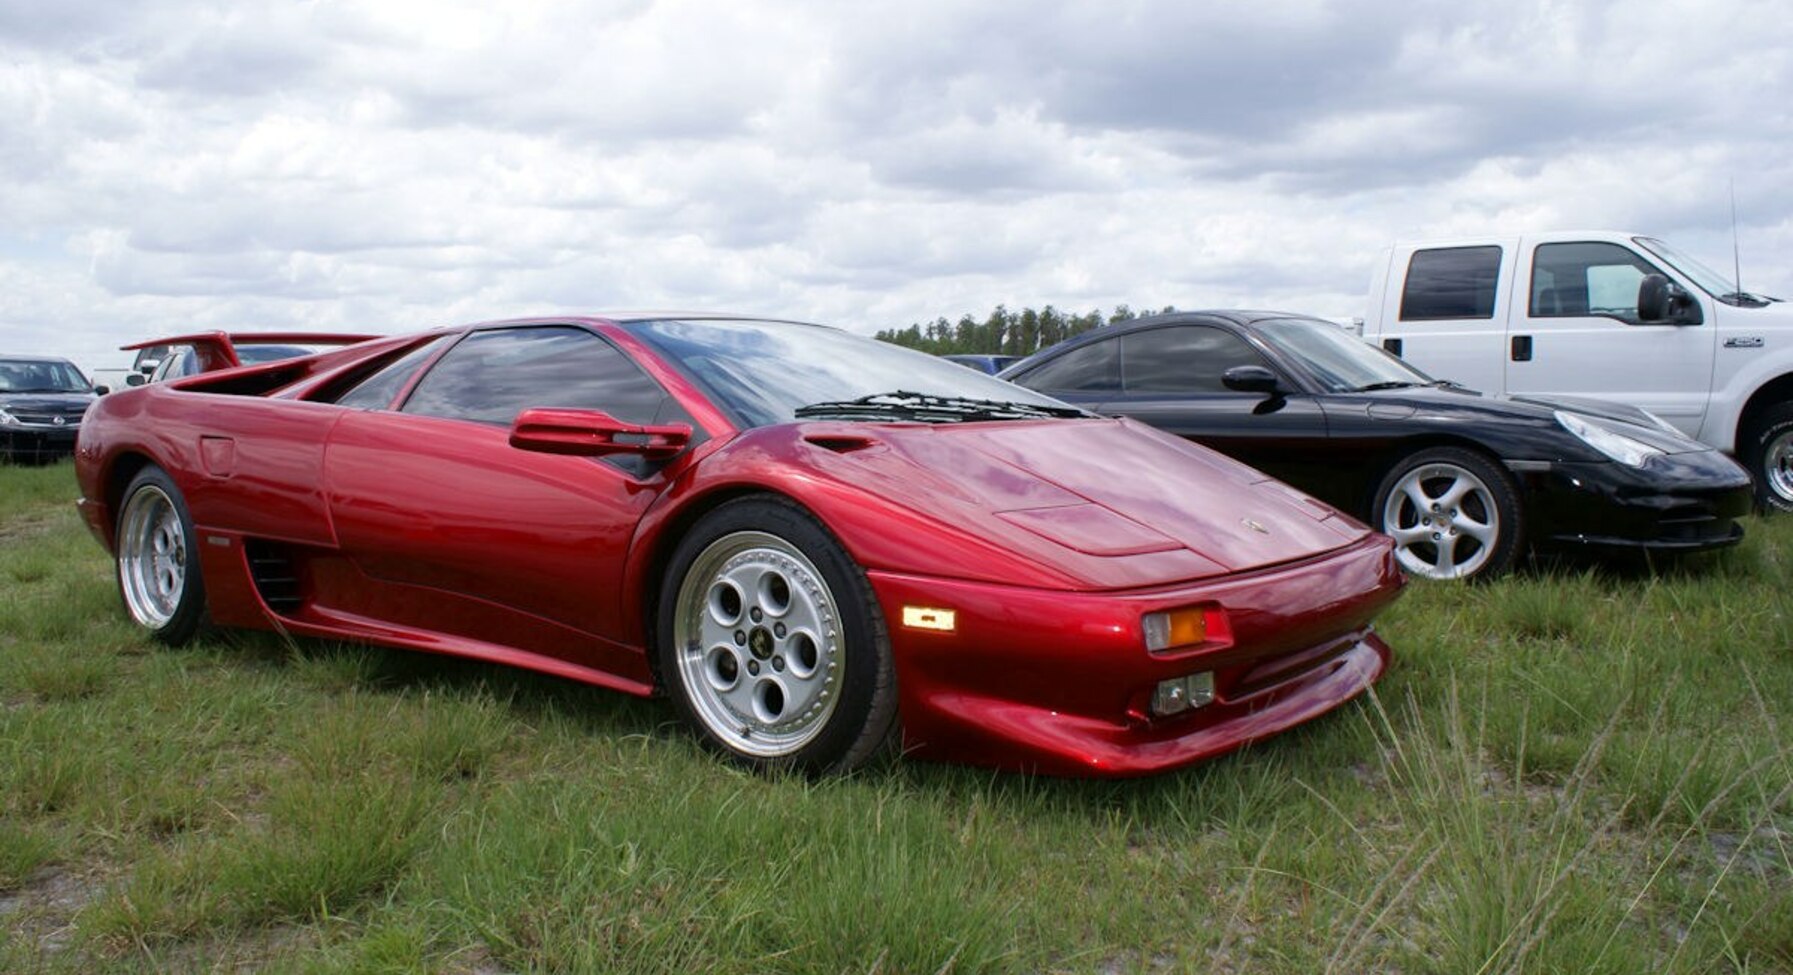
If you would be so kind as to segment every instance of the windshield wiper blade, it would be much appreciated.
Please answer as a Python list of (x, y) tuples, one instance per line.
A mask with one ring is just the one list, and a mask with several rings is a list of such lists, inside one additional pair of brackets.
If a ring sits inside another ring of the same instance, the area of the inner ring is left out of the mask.
[(1376, 382), (1356, 387), (1351, 392), (1364, 392), (1417, 387), (1423, 385), (1429, 385), (1413, 381), (1398, 380)]
[(819, 402), (796, 408), (794, 415), (798, 418), (822, 418), (885, 420), (904, 420), (935, 423), (1053, 418), (1078, 418), (1090, 416), (1086, 411), (1076, 408), (962, 397), (939, 396), (899, 390), (874, 394), (851, 400)]

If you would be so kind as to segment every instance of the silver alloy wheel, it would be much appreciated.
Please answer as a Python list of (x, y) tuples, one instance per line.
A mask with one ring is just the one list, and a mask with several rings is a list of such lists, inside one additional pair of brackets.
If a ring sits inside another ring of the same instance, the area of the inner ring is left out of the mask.
[(1793, 430), (1786, 430), (1772, 440), (1765, 448), (1763, 460), (1763, 469), (1769, 489), (1785, 503), (1793, 504)]
[(185, 531), (178, 511), (168, 494), (152, 484), (142, 487), (132, 494), (121, 516), (118, 538), (117, 564), (124, 599), (134, 619), (142, 625), (155, 629), (165, 626), (176, 612), (186, 585), (189, 565)]
[(795, 546), (774, 534), (743, 530), (719, 538), (700, 553), (681, 582), (673, 612), (674, 644), (682, 683), (692, 709), (705, 728), (730, 748), (755, 758), (776, 758), (793, 754), (814, 740), (827, 724), (838, 703), (842, 663), (841, 632), (836, 603), (819, 570)]
[(1499, 511), (1490, 488), (1472, 472), (1455, 464), (1436, 462), (1421, 465), (1407, 472), (1390, 492), (1382, 513), (1382, 530), (1395, 540), (1397, 560), (1407, 571), (1430, 579), (1456, 579), (1476, 573), (1493, 556), (1501, 530)]

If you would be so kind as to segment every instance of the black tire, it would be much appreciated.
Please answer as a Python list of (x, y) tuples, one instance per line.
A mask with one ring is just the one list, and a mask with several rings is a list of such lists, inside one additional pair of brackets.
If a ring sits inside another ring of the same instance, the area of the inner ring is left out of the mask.
[(1395, 538), (1397, 559), (1408, 573), (1428, 578), (1484, 580), (1509, 572), (1523, 551), (1524, 527), (1517, 486), (1504, 467), (1481, 453), (1464, 448), (1441, 447), (1418, 451), (1394, 462), (1376, 489), (1368, 521), (1374, 528)]
[(1793, 403), (1779, 403), (1765, 409), (1751, 419), (1740, 447), (1740, 458), (1754, 480), (1757, 506), (1765, 512), (1793, 512)]
[(120, 593), (129, 615), (157, 641), (173, 646), (186, 644), (208, 624), (204, 587), (192, 518), (179, 488), (162, 468), (151, 465), (138, 472), (123, 493), (115, 529), (115, 560)]
[(706, 745), (742, 764), (760, 770), (788, 769), (811, 774), (845, 773), (867, 762), (896, 739), (896, 686), (886, 625), (866, 576), (824, 526), (804, 509), (779, 497), (761, 495), (728, 501), (700, 519), (674, 550), (662, 583), (655, 630), (657, 671), (675, 707)]

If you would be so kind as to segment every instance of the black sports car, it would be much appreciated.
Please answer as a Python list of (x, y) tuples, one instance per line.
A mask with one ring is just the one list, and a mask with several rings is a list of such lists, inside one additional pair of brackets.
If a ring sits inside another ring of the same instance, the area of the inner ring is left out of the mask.
[(1743, 534), (1735, 519), (1749, 511), (1752, 485), (1746, 472), (1721, 453), (1686, 437), (1642, 409), (1597, 400), (1489, 396), (1432, 378), (1329, 321), (1276, 312), (1210, 311), (1153, 316), (1083, 334), (1026, 359), (1001, 373), (1001, 377), (1103, 413), (1124, 414), (1222, 451), (1360, 517), (1395, 539), (1401, 564), (1414, 574), (1436, 578), (1488, 576), (1507, 570), (1528, 547), (1617, 547), (1683, 552), (1734, 544)]

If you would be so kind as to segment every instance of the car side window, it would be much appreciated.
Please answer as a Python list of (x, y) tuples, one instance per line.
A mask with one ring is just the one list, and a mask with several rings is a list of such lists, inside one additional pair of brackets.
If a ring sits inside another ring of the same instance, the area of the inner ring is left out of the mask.
[(447, 351), (418, 383), (401, 408), (405, 412), (508, 426), (522, 410), (534, 407), (556, 407), (601, 410), (626, 423), (649, 424), (662, 421), (671, 397), (622, 353), (589, 331), (569, 325), (502, 329), (474, 332)]
[(1638, 310), (1639, 287), (1645, 275), (1663, 273), (1628, 248), (1605, 242), (1576, 242), (1538, 245), (1533, 260), (1529, 312), (1533, 318), (1605, 316), (1634, 324), (1643, 322)]
[(1120, 339), (1124, 389), (1129, 393), (1228, 393), (1221, 378), (1225, 371), (1238, 365), (1267, 365), (1263, 357), (1244, 340), (1227, 330), (1210, 326), (1187, 325), (1156, 328), (1124, 334)]
[(338, 405), (359, 409), (387, 409), (417, 370), (438, 348), (443, 337), (437, 337), (428, 341), (386, 364), (334, 399)]
[(1399, 317), (1401, 321), (1493, 319), (1502, 248), (1497, 245), (1416, 250), (1411, 256), (1403, 289)]
[(1102, 339), (1066, 352), (1015, 378), (1016, 382), (1031, 389), (1068, 392), (1111, 391), (1120, 389), (1120, 356), (1118, 343)]

